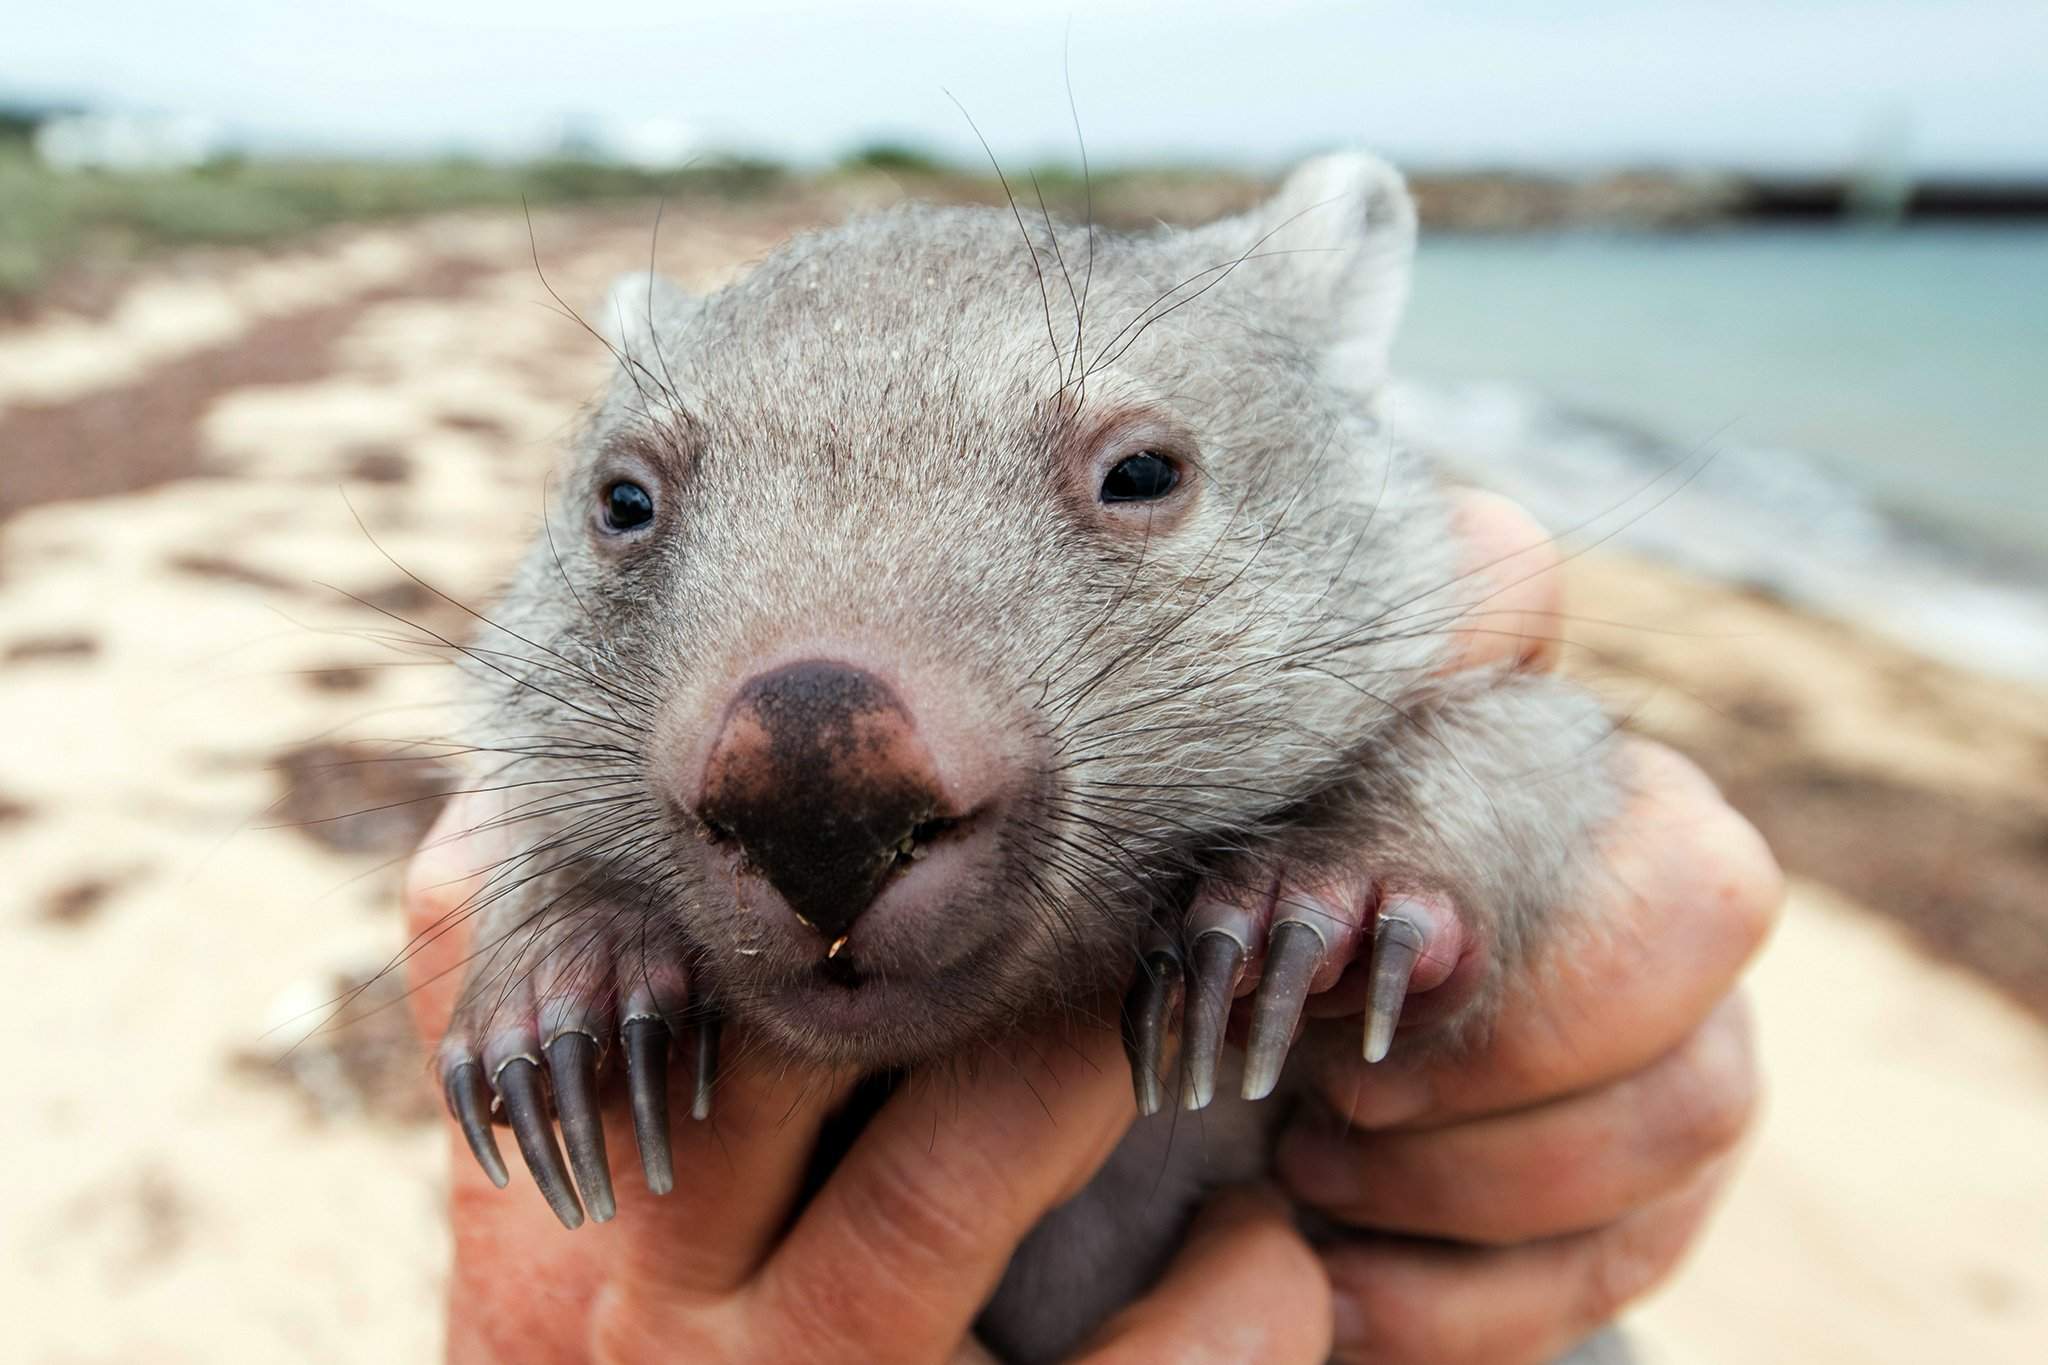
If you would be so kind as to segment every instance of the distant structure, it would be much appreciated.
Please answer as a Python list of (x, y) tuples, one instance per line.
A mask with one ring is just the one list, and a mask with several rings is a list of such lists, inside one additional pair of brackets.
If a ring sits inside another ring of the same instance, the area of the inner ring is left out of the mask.
[(1911, 167), (1912, 123), (1909, 111), (1903, 104), (1881, 110), (1867, 122), (1846, 176), (1842, 207), (1847, 218), (1866, 224), (1893, 226), (1904, 220), (1914, 198), (1915, 184)]
[(37, 157), (53, 168), (66, 170), (160, 171), (188, 169), (214, 159), (229, 149), (221, 128), (212, 120), (193, 115), (100, 111), (54, 113), (37, 124), (31, 138)]
[(86, 106), (76, 103), (8, 95), (0, 95), (0, 143), (31, 144), (37, 129), (56, 118), (75, 116), (85, 111)]
[(601, 119), (584, 115), (564, 116), (552, 151), (557, 155), (582, 160), (629, 166), (646, 171), (677, 170), (707, 151), (706, 141), (700, 128), (674, 117), (653, 117), (626, 121)]

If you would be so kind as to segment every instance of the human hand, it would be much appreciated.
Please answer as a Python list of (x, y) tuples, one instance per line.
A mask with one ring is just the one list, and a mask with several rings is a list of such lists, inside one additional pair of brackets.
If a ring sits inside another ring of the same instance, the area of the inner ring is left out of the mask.
[[(1111, 1030), (1029, 1039), (951, 1070), (943, 1081), (910, 1082), (884, 1105), (819, 1192), (797, 1207), (820, 1126), (846, 1095), (853, 1077), (791, 1073), (728, 1036), (714, 1121), (672, 1120), (676, 1189), (653, 1196), (634, 1161), (614, 1171), (619, 1218), (566, 1233), (530, 1182), (493, 1189), (450, 1122), (454, 1264), (448, 1290), (450, 1361), (822, 1361), (983, 1362), (970, 1327), (1018, 1244), (1045, 1211), (1080, 1190), (1135, 1117), (1129, 1071)], [(1093, 1365), (1163, 1361), (1323, 1361), (1329, 1352), (1329, 1282), (1274, 1192), (1240, 1188), (1213, 1198), (1158, 1286), (1103, 1326), (1077, 1358)], [(463, 906), (504, 852), (486, 795), (453, 800), (409, 867), (405, 904), (416, 939), (407, 963), (416, 1021), (430, 1045), (445, 1030), (469, 944)], [(609, 1150), (632, 1151), (631, 1133), (619, 1114), (607, 1114)]]
[[(1782, 897), (1781, 875), (1760, 838), (1688, 760), (1650, 741), (1624, 739), (1620, 760), (1628, 801), (1603, 836), (1584, 914), (1602, 933), (1552, 936), (1510, 994), (1484, 1046), (1463, 1056), (1363, 1064), (1354, 1038), (1309, 1053), (1323, 1109), (1311, 1107), (1283, 1136), (1275, 1165), (1288, 1192), (1356, 1233), (1322, 1249), (1334, 1288), (1335, 1358), (1350, 1361), (1508, 1364), (1555, 1359), (1664, 1277), (1695, 1238), (1753, 1113), (1758, 1082), (1746, 1010), (1735, 980), (1769, 930)], [(1519, 508), (1489, 495), (1463, 494), (1458, 507), (1472, 565), (1501, 587), (1467, 622), (1460, 663), (1544, 668), (1554, 662), (1561, 603), (1555, 551)]]
[[(1324, 1058), (1319, 1088), (1352, 1130), (1298, 1124), (1281, 1150), (1281, 1169), (1302, 1199), (1371, 1234), (1325, 1252), (1343, 1297), (1333, 1313), (1344, 1358), (1514, 1360), (1553, 1356), (1666, 1270), (1691, 1237), (1748, 1111), (1755, 1078), (1739, 1007), (1724, 1001), (1736, 970), (1761, 938), (1777, 900), (1775, 870), (1753, 835), (1683, 759), (1641, 743), (1630, 751), (1636, 798), (1605, 846), (1615, 904), (1597, 909), (1619, 928), (1595, 957), (1548, 965), (1502, 1018), (1493, 1046), (1448, 1068)], [(457, 1261), (449, 1312), (454, 1358), (631, 1359), (635, 1345), (691, 1340), (714, 1357), (789, 1350), (860, 1358), (917, 1344), (927, 1359), (975, 1358), (966, 1326), (1035, 1214), (1086, 1179), (1130, 1117), (1120, 1103), (1101, 1109), (1129, 1078), (1107, 1051), (1055, 1099), (1061, 1122), (1049, 1129), (1036, 1097), (1055, 1076), (1004, 1091), (998, 1070), (984, 1069), (948, 1132), (913, 1090), (885, 1110), (913, 1115), (869, 1133), (926, 1134), (894, 1154), (849, 1161), (826, 1190), (889, 1172), (881, 1199), (857, 1185), (823, 1207), (893, 1210), (878, 1226), (881, 1246), (914, 1252), (904, 1219), (962, 1208), (955, 1251), (940, 1262), (877, 1255), (858, 1227), (839, 1236), (860, 1254), (820, 1263), (814, 1238), (781, 1237), (816, 1129), (844, 1086), (735, 1069), (722, 1079), (718, 1129), (681, 1127), (678, 1169), (720, 1173), (656, 1201), (628, 1175), (619, 1199), (636, 1207), (619, 1224), (562, 1237), (538, 1198), (497, 1195), (467, 1161), (455, 1162)], [(1203, 1224), (1162, 1286), (1116, 1320), (1098, 1340), (1134, 1358), (1319, 1359), (1332, 1317), (1325, 1282), (1271, 1200), (1236, 1195)], [(1469, 623), (1465, 662), (1545, 667), (1554, 653), (1555, 577), (1530, 525), (1500, 501), (1469, 494), (1460, 505), (1469, 542), (1503, 587)], [(431, 837), (413, 873), (408, 906), (423, 929), (462, 902), (466, 873), (492, 857)], [(464, 951), (457, 933), (433, 941), (412, 963), (424, 1034), (439, 1036)], [(988, 1152), (1015, 1152), (1028, 1192), (1007, 1217), (988, 1218), (981, 1202)], [(676, 1284), (677, 1265), (701, 1253), (727, 1266), (720, 1293)], [(1445, 1239), (1427, 1247), (1386, 1233)], [(1656, 943), (1646, 930), (1679, 916)], [(1244, 1303), (1273, 1310), (1244, 1321)]]

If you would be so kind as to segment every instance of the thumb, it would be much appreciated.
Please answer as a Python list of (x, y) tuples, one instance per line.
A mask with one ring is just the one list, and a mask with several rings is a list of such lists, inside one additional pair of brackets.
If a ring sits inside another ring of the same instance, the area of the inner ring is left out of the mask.
[(449, 798), (408, 863), (403, 880), (402, 899), (409, 938), (401, 954), (415, 1026), (430, 1048), (445, 1032), (462, 986), (463, 972), (472, 941), (471, 920), (495, 872), (503, 868), (512, 843), (502, 824), (503, 802), (496, 793), (460, 792)]

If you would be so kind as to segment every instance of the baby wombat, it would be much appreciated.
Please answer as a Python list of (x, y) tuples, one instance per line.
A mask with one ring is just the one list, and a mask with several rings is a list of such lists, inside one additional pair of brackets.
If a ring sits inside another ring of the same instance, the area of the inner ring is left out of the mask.
[(1367, 1057), (1470, 1038), (1573, 891), (1592, 827), (1614, 804), (1607, 721), (1585, 694), (1551, 678), (1451, 670), (1451, 633), (1485, 610), (1432, 470), (1390, 443), (1372, 416), (1413, 250), (1414, 211), (1397, 173), (1372, 158), (1313, 161), (1257, 210), (1195, 230), (1116, 236), (996, 209), (905, 207), (789, 241), (734, 285), (700, 298), (646, 275), (622, 283), (607, 306), (620, 370), (554, 485), (549, 520), (470, 659), (490, 713), (478, 736), (521, 846), (476, 900), (479, 951), (440, 1061), (450, 1106), (491, 1178), (506, 1181), (490, 1123), (508, 1121), (539, 1185), (566, 1225), (614, 1211), (598, 1108), (600, 1066), (621, 1058), (647, 1183), (667, 1191), (670, 1042), (693, 1045), (696, 1116), (709, 1112), (720, 1019), (794, 1061), (890, 1072), (943, 1058), (1048, 1014), (1088, 1012), (1121, 989), (1143, 1119), (1083, 1196), (1053, 1213), (1020, 1251), (981, 1324), (988, 1342), (1017, 1360), (1053, 1357), (1147, 1284), (1208, 1185), (1258, 1172), (1307, 996), (1346, 990)]

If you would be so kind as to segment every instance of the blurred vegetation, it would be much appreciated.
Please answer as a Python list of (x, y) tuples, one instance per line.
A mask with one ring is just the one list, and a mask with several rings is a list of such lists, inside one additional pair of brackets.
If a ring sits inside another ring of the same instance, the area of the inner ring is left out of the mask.
[[(196, 244), (263, 245), (331, 225), (466, 209), (645, 201), (693, 194), (727, 198), (880, 180), (916, 197), (1000, 204), (1003, 192), (984, 165), (960, 166), (912, 144), (887, 140), (865, 144), (817, 174), (799, 174), (759, 159), (719, 158), (659, 171), (570, 156), (509, 164), (457, 157), (413, 161), (223, 157), (196, 168), (158, 171), (59, 170), (39, 162), (29, 144), (30, 120), (15, 126), (0, 119), (0, 306), (22, 302), (63, 267), (74, 262), (120, 262), (159, 249)], [(1086, 185), (1078, 166), (1005, 167), (1018, 204), (1034, 215), (1041, 196), (1054, 213), (1078, 219), (1091, 200), (1097, 222), (1134, 226), (1164, 215), (1196, 220), (1247, 199), (1257, 180), (1197, 166), (1099, 169)]]
[(420, 161), (262, 160), (226, 157), (191, 170), (117, 172), (56, 170), (37, 160), (23, 135), (0, 128), (0, 302), (21, 300), (66, 263), (85, 257), (123, 259), (164, 247), (194, 244), (264, 244), (333, 224), (383, 219), (465, 208), (644, 200), (695, 192), (734, 197), (766, 192), (785, 181), (787, 173), (771, 163), (748, 160), (709, 161), (673, 170), (656, 171), (586, 160), (556, 159), (508, 165), (460, 158)]
[(861, 146), (841, 159), (839, 168), (847, 172), (877, 171), (899, 175), (924, 176), (940, 176), (954, 173), (955, 169), (939, 157), (926, 150), (907, 143), (892, 141), (877, 141)]
[[(1099, 215), (1106, 207), (1110, 219), (1146, 221), (1156, 212), (1152, 199), (1199, 190), (1235, 198), (1263, 182), (1257, 177), (1210, 164), (1155, 163), (1141, 166), (1093, 167), (1086, 175), (1078, 161), (1003, 166), (1003, 175), (1020, 206), (1035, 209), (1041, 196), (1054, 213), (1079, 218), (1092, 197)], [(935, 152), (901, 141), (879, 141), (866, 144), (841, 158), (836, 167), (837, 176), (883, 175), (924, 196), (1001, 201), (997, 178), (985, 159), (958, 164)]]

